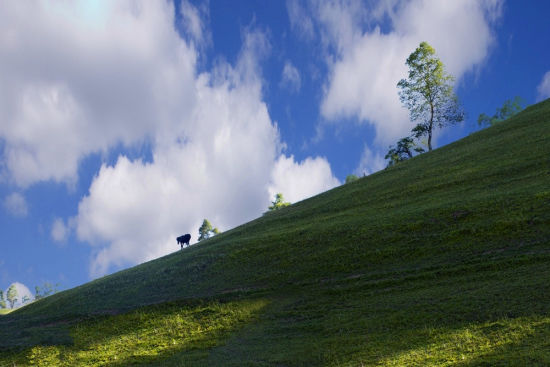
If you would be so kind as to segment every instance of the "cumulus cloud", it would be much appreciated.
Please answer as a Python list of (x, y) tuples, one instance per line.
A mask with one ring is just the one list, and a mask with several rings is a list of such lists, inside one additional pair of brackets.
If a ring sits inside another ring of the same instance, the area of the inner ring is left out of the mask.
[[(281, 154), (283, 146), (276, 123), (270, 117), (262, 95), (261, 61), (271, 51), (268, 37), (250, 27), (243, 29), (242, 48), (234, 65), (219, 60), (211, 70), (199, 73), (196, 64), (211, 37), (208, 27), (208, 9), (183, 0), (181, 7), (183, 38), (175, 27), (175, 7), (168, 1), (123, 0), (90, 2), (11, 2), (4, 4), (0, 16), (0, 165), (2, 176), (21, 188), (46, 180), (70, 184), (77, 182), (79, 162), (90, 154), (112, 152), (113, 147), (120, 151), (145, 143), (150, 147), (150, 159), (130, 158), (122, 152), (113, 165), (104, 164), (94, 178), (86, 196), (80, 200), (77, 215), (72, 219), (55, 218), (49, 234), (55, 242), (63, 243), (74, 229), (78, 238), (93, 246), (90, 273), (94, 277), (110, 272), (114, 266), (131, 265), (166, 254), (177, 249), (175, 237), (189, 232), (195, 238), (202, 219), (206, 218), (223, 231), (264, 213), (270, 201), (270, 188), (281, 185), (270, 181), (283, 160), (290, 159), (293, 165), (292, 172), (301, 177), (302, 169), (325, 181), (300, 184), (300, 190), (290, 193), (292, 200), (299, 200), (329, 187), (332, 175), (328, 162), (319, 158), (299, 163)], [(296, 75), (289, 69), (288, 79), (296, 86)], [(23, 202), (18, 193), (11, 202)], [(292, 181), (287, 171), (282, 182)]]
[(0, 15), (0, 137), (4, 142), (1, 160), (7, 175), (18, 185), (24, 187), (43, 180), (71, 183), (76, 182), (78, 162), (90, 153), (103, 152), (116, 145), (130, 146), (150, 139), (160, 130), (179, 130), (179, 117), (184, 116), (194, 98), (193, 84), (196, 53), (192, 47), (180, 40), (173, 28), (173, 6), (168, 2), (130, 1), (106, 2), (11, 2), (3, 4)]
[(378, 153), (375, 153), (365, 144), (363, 152), (361, 156), (360, 161), (354, 173), (358, 176), (369, 175), (385, 168), (387, 164), (384, 158), (384, 156)]
[(245, 49), (237, 66), (223, 65), (212, 73), (199, 75), (196, 82), (197, 101), (190, 118), (184, 124), (190, 126), (184, 140), (174, 136), (172, 140), (155, 147), (153, 161), (149, 163), (121, 156), (113, 167), (104, 165), (92, 184), (88, 195), (80, 202), (77, 220), (77, 235), (97, 248), (90, 270), (92, 275), (97, 276), (108, 272), (110, 267), (137, 263), (169, 253), (177, 248), (175, 238), (185, 232), (191, 233), (194, 240), (203, 218), (207, 218), (218, 228), (225, 230), (252, 219), (267, 209), (271, 191), (270, 178), (286, 183), (291, 185), (292, 175), (322, 177), (323, 183), (308, 181), (289, 192), (289, 198), (296, 200), (318, 193), (330, 187), (326, 184), (327, 176), (333, 177), (328, 162), (314, 161), (295, 167), (293, 172), (284, 172), (284, 177), (279, 175), (279, 163), (286, 158), (280, 154), (281, 144), (277, 127), (270, 119), (265, 103), (261, 99), (261, 86), (257, 77), (241, 75), (251, 70), (238, 65), (252, 62), (259, 46), (264, 47), (261, 35), (253, 34), (244, 43)]
[(286, 201), (293, 203), (312, 196), (332, 188), (341, 184), (338, 179), (334, 177), (331, 171), (330, 165), (326, 159), (321, 157), (311, 158), (307, 158), (301, 162), (296, 162), (293, 156), (288, 157), (281, 155), (278, 159), (271, 174), (271, 183), (269, 186), (269, 193), (272, 200), (277, 193), (282, 193)]
[(251, 219), (267, 206), (268, 198), (266, 184), (278, 150), (279, 135), (276, 126), (271, 122), (265, 105), (260, 99), (260, 85), (241, 82), (232, 77), (235, 70), (227, 65), (227, 77), (234, 80), (211, 86), (211, 75), (202, 74), (197, 81), (197, 103), (189, 120), (182, 122), (190, 127), (184, 138), (156, 146), (151, 163), (120, 157), (114, 166), (103, 166), (90, 188), (89, 195), (80, 202), (76, 229), (80, 238), (98, 247), (98, 251), (91, 270), (93, 275), (100, 275), (108, 271), (110, 265), (120, 265), (139, 262), (166, 254), (176, 249), (175, 236), (189, 232), (195, 238), (202, 219), (207, 218), (220, 229), (227, 229)]
[(541, 101), (547, 98), (550, 98), (550, 71), (549, 71), (544, 74), (544, 75), (540, 83), (537, 88), (537, 101)]
[(288, 88), (290, 91), (297, 92), (301, 89), (301, 79), (300, 74), (296, 67), (289, 61), (287, 60), (285, 63), (282, 73), (281, 84), (280, 82), (281, 87)]
[[(492, 25), (500, 17), (502, 0), (469, 0), (454, 2), (426, 0), (398, 1), (400, 0), (374, 2), (372, 10), (368, 13), (361, 2), (352, 0), (326, 0), (318, 2), (310, 2), (310, 9), (322, 39), (327, 45), (325, 58), (330, 70), (321, 107), (321, 115), (329, 121), (340, 121), (354, 117), (361, 122), (372, 124), (376, 130), (376, 144), (384, 146), (407, 134), (411, 128), (407, 110), (400, 105), (396, 83), (407, 75), (405, 60), (422, 41), (427, 41), (434, 47), (447, 69), (459, 82), (463, 75), (483, 65), (494, 41)], [(389, 30), (383, 30), (379, 25), (384, 19), (389, 20)]]
[(4, 202), (4, 206), (7, 211), (12, 215), (16, 217), (26, 217), (28, 213), (28, 207), (27, 202), (24, 196), (19, 193), (15, 192), (5, 197)]
[[(93, 180), (87, 194), (78, 204), (78, 215), (67, 221), (57, 217), (52, 224), (50, 235), (55, 242), (65, 242), (73, 226), (79, 239), (89, 243), (94, 250), (89, 273), (94, 277), (108, 273), (115, 266), (133, 265), (177, 250), (175, 236), (189, 232), (195, 237), (201, 222), (205, 217), (223, 231), (260, 215), (269, 205), (272, 182), (273, 173), (286, 157), (280, 153), (284, 144), (263, 100), (260, 61), (269, 53), (270, 45), (265, 34), (248, 28), (243, 31), (242, 48), (235, 65), (219, 61), (212, 70), (198, 74), (196, 66), (206, 29), (200, 19), (201, 12), (187, 3), (181, 7), (190, 37), (182, 39), (174, 27), (174, 10), (168, 2), (131, 2), (103, 3), (91, 14), (79, 8), (81, 3), (56, 3), (53, 10), (40, 3), (36, 8), (12, 5), (10, 16), (20, 20), (23, 15), (35, 19), (31, 30), (12, 25), (15, 33), (11, 47), (24, 55), (19, 62), (25, 61), (20, 72), (14, 65), (9, 72), (18, 72), (2, 91), (6, 95), (18, 92), (20, 104), (5, 113), (3, 121), (12, 121), (1, 126), (0, 133), (5, 142), (4, 158), (8, 172), (17, 184), (25, 186), (41, 180), (71, 182), (77, 179), (78, 162), (89, 153), (107, 151), (114, 146), (128, 147), (146, 140), (150, 142), (152, 158), (147, 161), (121, 154), (113, 165), (104, 164)], [(327, 161), (318, 159), (294, 164), (293, 172), (301, 177), (301, 167), (314, 177), (317, 169), (323, 171), (318, 175), (325, 183), (332, 174)], [(294, 201), (312, 195), (331, 185), (302, 182), (299, 191), (288, 193)], [(43, 36), (41, 43), (29, 41), (38, 29)], [(29, 40), (26, 48), (18, 43), (22, 36)], [(46, 60), (40, 68), (28, 60)], [(287, 183), (291, 179), (288, 171), (284, 176)]]

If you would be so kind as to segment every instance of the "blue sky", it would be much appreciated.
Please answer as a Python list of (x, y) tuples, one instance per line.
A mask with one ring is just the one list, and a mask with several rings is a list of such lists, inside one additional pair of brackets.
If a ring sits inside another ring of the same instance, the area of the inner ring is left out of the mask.
[(406, 76), (405, 59), (422, 40), (430, 43), (456, 81), (455, 88), (467, 114), (465, 123), (437, 132), (435, 146), (444, 145), (477, 130), (477, 116), (483, 112), (491, 114), (506, 100), (520, 95), (528, 106), (550, 96), (550, 3), (544, 1), (469, 0), (446, 2), (434, 0), (204, 1), (122, 1), (4, 2), (0, 5), (0, 290), (17, 281), (31, 289), (48, 281), (67, 289), (101, 276), (177, 250), (176, 235), (190, 232), (195, 243), (201, 221), (206, 218), (223, 231), (262, 215), (276, 192), (281, 192), (293, 203), (341, 184), (348, 174), (369, 174), (386, 166), (383, 158), (389, 145), (408, 134), (413, 125), (398, 99), (396, 82)]

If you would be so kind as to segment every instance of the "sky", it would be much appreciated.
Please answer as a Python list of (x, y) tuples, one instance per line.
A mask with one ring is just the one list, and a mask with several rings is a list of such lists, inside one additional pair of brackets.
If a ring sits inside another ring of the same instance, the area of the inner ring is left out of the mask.
[(408, 75), (405, 60), (423, 40), (433, 46), (448, 72), (455, 77), (455, 91), (467, 115), (464, 123), (436, 131), (435, 148), (445, 145), (480, 129), (476, 121), (480, 113), (492, 114), (507, 100), (519, 95), (527, 106), (550, 97), (550, 2), (543, 0), (522, 1), (516, 0), (307, 0), (299, 1), (229, 0), (7, 1), (0, 1), (0, 290), (15, 282), (22, 293), (44, 283), (59, 284), (59, 289), (68, 289), (91, 280), (179, 250), (175, 237), (188, 232), (196, 243), (199, 227), (205, 217), (223, 232), (263, 215), (278, 191), (292, 204), (342, 184), (348, 174), (368, 175), (385, 168), (387, 147), (408, 134), (414, 125), (399, 100), (397, 82)]

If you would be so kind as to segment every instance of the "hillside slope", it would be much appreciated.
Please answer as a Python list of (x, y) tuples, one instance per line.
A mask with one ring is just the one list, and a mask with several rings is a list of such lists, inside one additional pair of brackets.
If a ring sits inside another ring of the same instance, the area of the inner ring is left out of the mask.
[[(260, 218), (187, 249), (117, 273), (44, 299), (0, 318), (0, 363), (79, 365), (161, 365), (294, 366), (429, 365), (550, 365), (550, 100), (530, 107), (511, 119), (429, 153)], [(159, 329), (174, 330), (165, 340), (156, 334)], [(123, 347), (115, 345), (116, 339), (128, 340)], [(97, 357), (110, 348), (116, 351)], [(163, 319), (162, 325), (148, 323)]]

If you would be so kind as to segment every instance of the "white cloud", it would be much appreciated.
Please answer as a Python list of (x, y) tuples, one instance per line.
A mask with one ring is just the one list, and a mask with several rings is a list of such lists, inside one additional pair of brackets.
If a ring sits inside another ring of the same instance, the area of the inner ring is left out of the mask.
[(196, 55), (195, 50), (180, 39), (173, 27), (173, 7), (167, 2), (133, 1), (106, 2), (11, 2), (3, 4), (0, 16), (0, 137), (4, 142), (4, 152), (0, 158), (9, 177), (17, 184), (24, 187), (43, 180), (72, 183), (76, 181), (79, 161), (92, 152), (104, 152), (116, 145), (130, 146), (155, 136), (159, 131), (178, 130), (179, 122), (194, 101), (193, 76)]
[(334, 177), (331, 171), (330, 165), (326, 159), (320, 157), (312, 158), (308, 158), (301, 162), (295, 162), (294, 156), (287, 157), (281, 154), (275, 165), (271, 175), (271, 183), (269, 187), (269, 193), (272, 200), (277, 193), (282, 193), (286, 201), (293, 203), (330, 189), (341, 184), (338, 179)]
[(6, 301), (6, 306), (10, 308), (10, 306), (7, 300), (7, 292), (11, 285), (15, 285), (15, 287), (17, 291), (17, 302), (14, 303), (14, 308), (16, 308), (22, 306), (22, 302), (24, 297), (28, 297), (29, 301), (30, 301), (34, 300), (34, 296), (28, 288), (28, 287), (23, 284), (18, 282), (14, 282), (6, 289), (4, 291), (4, 298)]
[[(361, 0), (322, 0), (320, 1), (311, 1), (312, 12), (321, 25), (320, 33), (323, 44), (333, 52), (340, 55), (352, 46), (360, 32), (361, 24), (367, 14), (367, 10)], [(328, 57), (329, 62), (333, 61), (333, 57)]]
[(385, 35), (376, 30), (373, 34), (366, 35), (358, 41), (348, 55), (334, 65), (321, 107), (321, 113), (325, 118), (335, 121), (341, 118), (357, 117), (362, 121), (375, 124), (377, 140), (387, 144), (411, 129), (407, 110), (401, 107), (396, 87), (397, 81), (405, 75), (406, 70), (403, 64), (408, 51), (403, 50), (403, 46), (397, 37)]
[(16, 217), (26, 217), (28, 213), (28, 206), (25, 197), (19, 193), (15, 192), (5, 197), (4, 202), (4, 206), (7, 211), (12, 215)]
[(208, 45), (212, 42), (210, 33), (204, 20), (202, 19), (208, 19), (209, 15), (209, 10), (206, 3), (204, 3), (198, 7), (193, 6), (189, 1), (183, 0), (181, 3), (181, 12), (183, 20), (183, 26), (195, 44), (199, 47), (203, 45)]
[(52, 228), (50, 233), (52, 238), (55, 242), (61, 243), (65, 243), (72, 230), (73, 230), (76, 224), (73, 218), (70, 218), (67, 223), (61, 218), (55, 218), (52, 224)]
[[(178, 249), (175, 238), (184, 233), (191, 233), (194, 243), (202, 219), (207, 218), (222, 231), (257, 217), (268, 207), (271, 190), (270, 177), (277, 177), (276, 186), (281, 182), (298, 183), (291, 175), (306, 176), (310, 179), (289, 191), (289, 198), (299, 200), (328, 188), (325, 175), (331, 175), (329, 163), (318, 159), (296, 166), (292, 172), (285, 172), (284, 180), (276, 174), (284, 155), (276, 159), (281, 146), (277, 129), (270, 119), (265, 104), (261, 101), (260, 86), (255, 78), (238, 76), (240, 70), (225, 64), (226, 79), (222, 84), (211, 85), (213, 75), (221, 72), (202, 74), (197, 81), (197, 103), (187, 124), (192, 125), (184, 143), (174, 142), (156, 146), (152, 163), (120, 157), (114, 166), (103, 166), (91, 186), (89, 195), (80, 202), (77, 220), (78, 237), (96, 246), (96, 254), (90, 269), (92, 277), (107, 273), (112, 265), (120, 266), (137, 263), (160, 256)], [(311, 176), (323, 178), (323, 182), (312, 181)], [(315, 175), (317, 167), (322, 171), (322, 175)], [(243, 59), (252, 57), (244, 51)]]
[(537, 96), (537, 101), (541, 101), (547, 98), (550, 98), (550, 71), (549, 71), (544, 74), (544, 75), (540, 83), (537, 88), (538, 95)]
[[(326, 47), (326, 61), (330, 70), (321, 107), (321, 113), (327, 120), (336, 122), (342, 119), (355, 118), (362, 122), (374, 125), (376, 132), (376, 144), (384, 147), (408, 133), (412, 127), (408, 117), (408, 111), (400, 105), (396, 83), (407, 75), (405, 60), (423, 40), (432, 45), (450, 73), (456, 77), (459, 82), (463, 75), (482, 65), (486, 59), (494, 39), (491, 25), (501, 14), (502, 0), (472, 0), (458, 1), (416, 0), (408, 1), (374, 2), (373, 10), (367, 13), (362, 3), (351, 0), (324, 0), (310, 4), (310, 9)], [(390, 21), (390, 31), (383, 31), (376, 25), (386, 16)]]
[[(282, 146), (276, 124), (271, 121), (266, 105), (262, 100), (262, 83), (259, 61), (269, 52), (270, 46), (264, 34), (247, 29), (244, 33), (242, 49), (234, 66), (221, 62), (212, 70), (193, 77), (190, 88), (194, 91), (186, 111), (177, 118), (178, 128), (156, 134), (152, 161), (131, 160), (121, 154), (114, 166), (103, 165), (91, 185), (88, 195), (81, 200), (75, 222), (78, 237), (94, 246), (94, 257), (89, 270), (93, 277), (108, 273), (112, 267), (138, 263), (177, 250), (176, 236), (190, 232), (194, 243), (201, 221), (206, 218), (223, 231), (259, 216), (269, 205), (269, 182)], [(330, 170), (328, 163), (324, 168)]]
[[(278, 131), (269, 118), (265, 104), (260, 101), (260, 85), (237, 82), (232, 88), (229, 81), (219, 85), (210, 86), (209, 75), (203, 74), (197, 81), (198, 99), (191, 118), (184, 123), (190, 127), (184, 143), (170, 142), (155, 147), (153, 163), (145, 163), (140, 160), (132, 161), (121, 155), (114, 167), (103, 166), (90, 188), (89, 195), (80, 202), (77, 231), (79, 238), (99, 247), (91, 269), (93, 275), (105, 274), (111, 265), (133, 264), (160, 256), (177, 249), (175, 237), (184, 233), (191, 233), (194, 239), (203, 218), (207, 218), (217, 227), (224, 230), (251, 219), (268, 205), (267, 183), (278, 149)], [(229, 74), (236, 72), (228, 66)]]
[(290, 91), (297, 92), (301, 89), (301, 79), (300, 74), (296, 67), (289, 61), (287, 60), (285, 63), (282, 73), (281, 84), (280, 82), (281, 87), (288, 88)]
[[(176, 236), (190, 232), (195, 240), (201, 221), (207, 217), (216, 227), (225, 230), (260, 215), (270, 203), (270, 188), (280, 184), (271, 182), (272, 174), (286, 157), (280, 155), (284, 144), (263, 100), (260, 60), (270, 52), (269, 42), (263, 33), (244, 28), (242, 49), (234, 66), (220, 60), (212, 70), (198, 74), (196, 64), (209, 33), (202, 18), (208, 14), (184, 1), (182, 8), (184, 27), (188, 34), (183, 40), (174, 27), (174, 9), (171, 2), (132, 1), (106, 2), (14, 2), (6, 5), (0, 15), (0, 133), (4, 148), (0, 161), (10, 179), (22, 188), (42, 180), (76, 183), (79, 162), (90, 153), (107, 152), (114, 147), (123, 149), (147, 141), (151, 145), (152, 160), (130, 159), (122, 153), (114, 165), (104, 164), (93, 180), (88, 193), (79, 203), (77, 216), (67, 221), (57, 217), (52, 224), (50, 235), (55, 241), (64, 242), (74, 226), (79, 239), (94, 247), (89, 271), (94, 276), (104, 275), (115, 266), (132, 265), (177, 250)], [(293, 163), (283, 182), (292, 182), (291, 172), (301, 178), (303, 169), (322, 182), (300, 182), (300, 189), (288, 194), (297, 201), (335, 183), (327, 161), (319, 158), (299, 163)]]
[[(484, 62), (494, 41), (494, 36), (490, 25), (500, 17), (502, 1), (490, 0), (468, 0), (457, 2), (443, 2), (435, 0), (418, 0), (405, 4), (393, 18), (395, 32), (413, 40), (415, 48), (423, 39), (432, 44), (444, 63), (448, 71), (458, 79)], [(404, 63), (405, 58), (400, 62)]]
[(308, 14), (306, 9), (302, 6), (298, 0), (287, 0), (287, 10), (290, 21), (291, 27), (301, 37), (306, 40), (310, 40), (314, 38), (315, 32), (312, 18)]
[(383, 155), (373, 152), (369, 147), (365, 145), (359, 164), (354, 173), (358, 176), (369, 175), (385, 168), (387, 164), (385, 160)]

